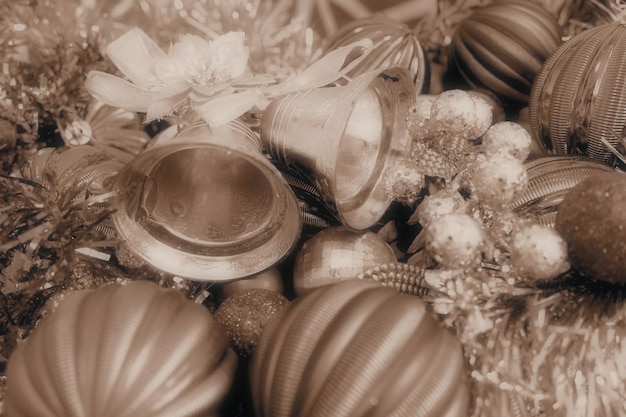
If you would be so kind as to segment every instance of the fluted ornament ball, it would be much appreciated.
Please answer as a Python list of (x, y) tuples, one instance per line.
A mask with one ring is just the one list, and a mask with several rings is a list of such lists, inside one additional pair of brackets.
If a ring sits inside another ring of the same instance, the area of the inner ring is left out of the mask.
[(586, 30), (563, 44), (546, 62), (534, 83), (529, 104), (529, 117), (533, 138), (545, 153), (555, 155), (584, 155), (613, 166), (619, 164), (624, 152), (624, 126), (626, 126), (626, 56), (626, 25), (618, 23), (611, 23)]
[(557, 21), (542, 5), (535, 2), (523, 0), (507, 0), (494, 2), (479, 8), (458, 24), (449, 47), (449, 67), (454, 73), (458, 73), (470, 86), (491, 91), (506, 105), (516, 108), (522, 107), (528, 103), (533, 83), (543, 64), (561, 44), (561, 29)]
[(50, 416), (105, 416), (128, 417), (145, 416), (182, 417), (202, 415), (215, 416), (233, 382), (237, 359), (235, 353), (228, 347), (225, 333), (205, 307), (187, 300), (179, 291), (164, 288), (147, 281), (132, 281), (125, 285), (111, 284), (96, 289), (73, 292), (61, 302), (56, 310), (39, 324), (22, 345), (18, 346), (9, 359), (7, 371), (8, 384), (4, 404), (6, 416), (15, 417)]
[(608, 172), (594, 175), (579, 183), (568, 192), (560, 205), (555, 226), (568, 244), (569, 256), (573, 267), (586, 277), (616, 283), (626, 283), (626, 241), (622, 238), (626, 225), (626, 174), (618, 172)]
[(255, 417), (297, 416), (302, 417), (387, 417), (391, 416), (404, 417), (467, 416), (469, 397), (464, 361), (460, 342), (431, 316), (425, 305), (418, 297), (400, 293), (373, 280), (350, 280), (323, 287), (297, 299), (269, 322), (252, 358), (250, 380)]
[(297, 295), (302, 295), (318, 287), (354, 278), (377, 265), (395, 262), (396, 257), (391, 246), (376, 234), (370, 231), (358, 232), (351, 231), (342, 226), (337, 226), (322, 230), (305, 242), (296, 256), (293, 277), (294, 288)]

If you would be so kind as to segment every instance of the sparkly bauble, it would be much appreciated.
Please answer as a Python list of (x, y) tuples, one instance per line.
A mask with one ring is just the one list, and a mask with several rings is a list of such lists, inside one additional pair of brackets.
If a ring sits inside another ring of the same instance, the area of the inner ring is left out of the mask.
[(296, 257), (293, 277), (294, 289), (298, 295), (305, 294), (315, 288), (349, 279), (354, 279), (361, 273), (377, 265), (396, 261), (396, 257), (392, 248), (381, 237), (371, 232), (354, 232), (340, 226), (328, 228), (318, 233), (304, 243)]
[(252, 358), (250, 382), (255, 416), (348, 416), (352, 417), (467, 416), (469, 399), (463, 355), (459, 341), (432, 317), (419, 297), (399, 293), (372, 280), (349, 280), (335, 285), (323, 287), (294, 301), (269, 323)]
[(391, 165), (384, 175), (383, 184), (385, 190), (394, 200), (411, 202), (416, 200), (425, 184), (425, 177), (418, 164), (412, 161), (402, 159)]
[(510, 0), (491, 3), (478, 9), (458, 24), (452, 39), (449, 50), (449, 66), (452, 71), (458, 73), (474, 88), (484, 88), (496, 94), (503, 103), (512, 106), (523, 106), (528, 102), (533, 82), (544, 62), (561, 44), (561, 30), (558, 23), (542, 5), (524, 0)]
[(450, 269), (463, 268), (475, 265), (479, 263), (481, 259), (481, 253), (484, 249), (485, 245), (485, 236), (480, 224), (470, 216), (466, 214), (453, 213), (434, 218), (425, 229), (426, 250), (431, 254), (435, 260), (443, 266)]
[(275, 268), (271, 268), (271, 269), (247, 278), (237, 280), (224, 284), (222, 288), (222, 298), (226, 299), (238, 293), (252, 289), (262, 289), (271, 290), (279, 293), (283, 293), (283, 284), (281, 275), (279, 270)]
[(510, 155), (517, 159), (524, 161), (530, 153), (532, 140), (530, 135), (526, 129), (520, 124), (508, 121), (504, 121), (496, 123), (489, 128), (482, 139), (482, 145), (484, 153), (489, 155), (493, 155), (501, 153)]
[(611, 165), (620, 163), (619, 157), (624, 153), (624, 127), (626, 123), (626, 65), (626, 26), (618, 22), (591, 28), (574, 37), (565, 43), (546, 61), (533, 86), (529, 108), (529, 115), (533, 138), (545, 153), (559, 155), (572, 154), (585, 155)]
[(223, 326), (229, 339), (231, 347), (242, 357), (249, 356), (255, 349), (266, 325), (271, 318), (290, 302), (281, 294), (271, 290), (259, 288), (254, 288), (239, 292), (228, 298), (219, 306), (215, 313), (215, 319)]
[[(457, 136), (463, 139), (474, 139), (483, 134), (492, 124), (492, 114), (491, 107), (480, 97), (468, 94), (466, 91), (455, 89), (445, 91), (438, 95), (432, 103), (431, 116), (432, 123), (431, 130), (443, 136)], [(462, 151), (462, 149), (454, 149), (458, 151)]]
[(407, 113), (407, 126), (409, 133), (414, 140), (418, 141), (422, 141), (430, 137), (431, 133), (430, 128), (431, 123), (430, 121), (432, 108), (432, 104), (438, 95), (434, 95), (423, 94), (417, 96), (415, 102), (410, 107)]
[(367, 38), (373, 42), (372, 49), (364, 59), (346, 75), (351, 79), (365, 72), (381, 68), (386, 68), (398, 65), (407, 69), (412, 76), (417, 92), (426, 92), (429, 85), (429, 75), (428, 60), (418, 38), (409, 27), (402, 23), (380, 16), (375, 16), (355, 20), (345, 25), (331, 36), (326, 51), (332, 51), (338, 48)]
[(131, 416), (185, 416), (212, 415), (217, 412), (232, 384), (237, 360), (236, 354), (228, 347), (226, 335), (208, 310), (201, 305), (190, 302), (175, 290), (166, 290), (148, 281), (134, 281), (124, 285), (112, 284), (95, 289), (73, 292), (50, 314), (10, 356), (7, 369), (8, 387), (4, 403), (7, 416), (89, 416), (100, 415)]
[(509, 204), (523, 192), (527, 185), (528, 179), (526, 170), (522, 161), (509, 155), (497, 154), (477, 162), (472, 178), (475, 188), (476, 195), (482, 203), (498, 205)]
[(427, 227), (431, 223), (433, 219), (440, 217), (447, 214), (456, 213), (464, 213), (466, 208), (466, 204), (464, 199), (461, 194), (453, 190), (443, 190), (425, 197), (423, 201), (419, 205), (414, 214), (410, 219), (409, 223), (419, 222), (423, 227)]
[(552, 228), (540, 225), (533, 225), (522, 228), (513, 235), (511, 247), (511, 259), (526, 278), (534, 280), (546, 280), (555, 278), (560, 274), (566, 272), (570, 266), (567, 260), (568, 255), (567, 244), (560, 234)]
[(535, 223), (551, 227), (554, 226), (559, 206), (568, 191), (582, 181), (595, 174), (613, 171), (610, 167), (604, 164), (585, 157), (575, 156), (555, 156), (539, 158), (525, 162), (528, 179), (528, 184), (524, 192), (515, 199), (510, 206), (513, 212), (520, 217)]
[(622, 238), (623, 233), (626, 228), (626, 174), (615, 172), (594, 175), (579, 183), (568, 192), (560, 205), (556, 220), (556, 228), (568, 243), (571, 265), (582, 274), (590, 278), (612, 282), (626, 283), (626, 240)]

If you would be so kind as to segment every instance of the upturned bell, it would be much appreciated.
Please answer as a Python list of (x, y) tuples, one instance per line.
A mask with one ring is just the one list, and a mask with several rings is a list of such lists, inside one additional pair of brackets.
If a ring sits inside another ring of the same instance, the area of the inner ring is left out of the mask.
[(289, 253), (299, 238), (301, 227), (300, 210), (295, 196), (280, 173), (262, 153), (255, 135), (244, 123), (232, 122), (217, 127), (201, 124), (192, 125), (175, 137), (160, 142), (143, 152), (118, 175), (116, 187), (119, 193), (118, 207), (113, 217), (118, 233), (134, 253), (153, 266), (170, 273), (187, 278), (210, 281), (225, 281), (257, 274), (273, 266)]
[(384, 70), (370, 71), (355, 78), (345, 86), (324, 87), (291, 94), (273, 100), (265, 110), (261, 120), (261, 141), (264, 148), (276, 162), (288, 169), (309, 179), (320, 191), (328, 207), (345, 227), (354, 231), (365, 230), (373, 225), (383, 216), (393, 199), (383, 188), (383, 176), (390, 165), (399, 158), (407, 157), (412, 141), (407, 131), (405, 118), (409, 107), (415, 100), (416, 91), (411, 76), (405, 68), (395, 67)]

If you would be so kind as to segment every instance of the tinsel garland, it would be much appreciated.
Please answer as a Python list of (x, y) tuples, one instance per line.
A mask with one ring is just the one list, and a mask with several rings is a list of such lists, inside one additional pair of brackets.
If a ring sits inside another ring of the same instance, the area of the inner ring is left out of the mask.
[[(0, 275), (0, 353), (2, 360), (34, 328), (41, 316), (47, 314), (46, 302), (64, 291), (92, 287), (120, 280), (149, 279), (182, 290), (191, 298), (201, 303), (209, 285), (197, 285), (164, 274), (140, 264), (122, 263), (115, 255), (120, 243), (106, 233), (113, 195), (85, 195), (85, 187), (71, 187), (62, 194), (30, 179), (19, 178), (18, 169), (41, 148), (67, 146), (61, 129), (86, 118), (91, 98), (83, 87), (84, 76), (91, 70), (114, 72), (116, 68), (103, 56), (102, 47), (126, 28), (138, 25), (165, 45), (181, 34), (193, 31), (214, 38), (230, 30), (245, 30), (251, 43), (251, 63), (259, 72), (287, 78), (314, 60), (323, 41), (295, 15), (289, 1), (264, 2), (188, 0), (165, 5), (155, 0), (143, 0), (138, 2), (104, 1), (90, 6), (86, 1), (20, 1), (0, 3)], [(473, 386), (473, 416), (617, 416), (624, 410), (615, 408), (626, 401), (626, 311), (623, 288), (587, 281), (571, 272), (552, 282), (522, 282), (501, 265), (484, 265), (470, 270), (447, 271), (429, 270), (421, 281), (425, 288), (416, 292), (429, 303), (445, 325), (454, 330), (463, 344)], [(624, 5), (618, 0), (540, 0), (559, 20), (568, 36), (607, 21), (623, 20)], [(438, 63), (457, 22), (490, 0), (439, 0), (437, 18), (418, 25), (415, 30), (433, 60)], [(154, 135), (161, 126), (147, 125), (143, 129)]]

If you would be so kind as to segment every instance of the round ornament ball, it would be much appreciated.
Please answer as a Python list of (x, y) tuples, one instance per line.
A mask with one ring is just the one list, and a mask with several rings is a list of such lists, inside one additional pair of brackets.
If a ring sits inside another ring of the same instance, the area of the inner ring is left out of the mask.
[(418, 297), (400, 293), (373, 280), (348, 280), (335, 285), (322, 287), (294, 301), (268, 323), (251, 361), (250, 383), (255, 416), (262, 417), (281, 415), (291, 416), (412, 417), (469, 416), (469, 393), (462, 349), (459, 340), (439, 324)]
[(240, 292), (242, 292), (257, 288), (269, 290), (282, 294), (284, 289), (283, 283), (280, 271), (276, 268), (273, 268), (247, 278), (240, 279), (229, 282), (223, 285), (221, 291), (221, 298), (224, 300)]
[(458, 24), (449, 47), (448, 71), (459, 74), (472, 88), (481, 88), (493, 92), (505, 106), (515, 108), (522, 107), (528, 103), (533, 83), (544, 62), (561, 44), (561, 29), (555, 18), (542, 6), (534, 2), (523, 0), (507, 0), (488, 4), (478, 9)]
[(452, 213), (437, 217), (431, 220), (425, 230), (426, 249), (436, 261), (446, 268), (453, 269), (471, 267), (477, 264), (482, 260), (481, 256), (482, 252), (485, 248), (485, 236), (481, 226), (477, 221), (468, 214), (458, 213)]
[(494, 154), (478, 161), (473, 172), (472, 180), (475, 188), (475, 193), (480, 202), (497, 206), (509, 204), (522, 194), (527, 186), (528, 182), (528, 177), (526, 169), (522, 161), (509, 154)]
[(569, 257), (573, 267), (583, 275), (589, 278), (615, 283), (626, 283), (626, 241), (622, 236), (626, 226), (626, 174), (615, 172), (608, 172), (594, 175), (584, 180), (568, 191), (559, 207), (555, 226), (568, 244)]
[(272, 317), (288, 304), (288, 299), (276, 291), (260, 288), (252, 288), (237, 293), (226, 299), (218, 308), (215, 313), (215, 318), (224, 328), (229, 339), (231, 347), (242, 357), (247, 357), (254, 351), (266, 325)]
[(305, 242), (296, 256), (293, 277), (294, 289), (298, 297), (318, 287), (356, 278), (360, 274), (378, 265), (390, 263), (398, 261), (391, 246), (375, 233), (369, 231), (361, 232), (351, 231), (342, 226), (337, 226), (322, 230)]
[(401, 66), (408, 70), (413, 78), (417, 92), (427, 93), (430, 82), (429, 62), (419, 40), (413, 31), (403, 23), (381, 16), (371, 16), (352, 21), (344, 26), (332, 35), (328, 41), (326, 52), (332, 51), (338, 48), (367, 38), (373, 42), (372, 49), (366, 57), (348, 73), (348, 77), (352, 79), (361, 74), (369, 71), (396, 66)]
[(111, 284), (92, 290), (75, 291), (68, 295), (49, 316), (45, 317), (24, 342), (15, 349), (9, 359), (7, 369), (7, 390), (4, 400), (4, 412), (12, 417), (29, 416), (93, 416), (97, 415), (134, 416), (183, 416), (214, 415), (220, 408), (234, 381), (237, 356), (228, 346), (225, 332), (205, 307), (187, 300), (179, 291), (160, 287), (150, 281), (132, 281), (125, 285)]
[(583, 155), (613, 166), (623, 164), (624, 152), (624, 127), (626, 123), (626, 54), (626, 25), (619, 23), (611, 23), (586, 30), (563, 44), (546, 62), (533, 85), (529, 107), (529, 121), (534, 139), (544, 153), (552, 155)]
[(569, 155), (567, 156), (545, 156), (540, 158), (528, 160), (524, 164), (527, 173), (528, 183), (525, 189), (512, 203), (510, 207), (515, 215), (530, 222), (553, 228), (560, 205), (568, 191), (582, 181), (596, 174), (607, 172), (612, 172), (612, 168), (598, 161), (586, 157)]

